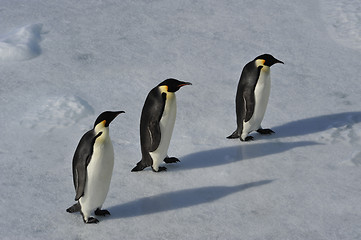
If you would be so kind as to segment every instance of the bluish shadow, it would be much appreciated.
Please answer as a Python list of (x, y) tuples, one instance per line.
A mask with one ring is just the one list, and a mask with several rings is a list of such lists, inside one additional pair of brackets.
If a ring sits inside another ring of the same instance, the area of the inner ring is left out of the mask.
[(189, 207), (214, 201), (234, 193), (246, 190), (250, 188), (261, 186), (273, 182), (273, 180), (263, 180), (260, 181), (228, 187), (230, 186), (214, 186), (183, 190), (155, 195), (157, 196), (146, 197), (133, 201), (108, 208), (112, 215), (107, 219), (118, 218), (124, 218), (133, 217), (168, 211)]
[(256, 143), (241, 143), (237, 146), (228, 147), (209, 150), (194, 153), (181, 157), (180, 160), (181, 162), (176, 165), (167, 165), (170, 171), (179, 171), (200, 168), (212, 167), (227, 164), (238, 161), (244, 160), (248, 160), (264, 156), (271, 155), (283, 152), (299, 147), (310, 146), (320, 144), (312, 141), (300, 141), (298, 142), (278, 142)]
[[(267, 136), (262, 136), (256, 133), (255, 136), (255, 141), (250, 143), (246, 142), (240, 142), (238, 146), (215, 149), (193, 153), (180, 158), (181, 162), (176, 168), (171, 165), (168, 165), (171, 171), (178, 171), (198, 168), (211, 167), (226, 164), (237, 161), (244, 160), (285, 152), (294, 148), (316, 145), (320, 143), (312, 141), (286, 142), (275, 142), (257, 143), (257, 138), (272, 139), (306, 135), (324, 131), (331, 128), (336, 128), (344, 126), (350, 126), (361, 122), (361, 112), (345, 112), (341, 113), (333, 114), (298, 120), (271, 128), (277, 133)], [(228, 140), (229, 141), (239, 141), (238, 139)]]
[(342, 113), (332, 114), (326, 115), (310, 118), (298, 120), (291, 122), (278, 126), (272, 128), (276, 133), (269, 136), (265, 136), (265, 138), (270, 138), (270, 139), (305, 135), (324, 131), (331, 128), (336, 128), (349, 125), (351, 126), (357, 123), (361, 123), (361, 112), (344, 112)]

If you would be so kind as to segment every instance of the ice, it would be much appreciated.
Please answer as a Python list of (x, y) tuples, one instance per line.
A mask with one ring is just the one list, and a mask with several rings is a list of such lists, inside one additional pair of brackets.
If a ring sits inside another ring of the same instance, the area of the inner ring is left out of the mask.
[[(361, 239), (361, 168), (360, 151), (361, 147), (360, 20), (360, 1), (226, 1), (117, 1), (113, 0), (97, 1), (3, 1), (0, 7), (0, 120), (1, 124), (0, 153), (0, 215), (0, 239), (275, 239), (352, 240)], [(69, 214), (64, 210), (74, 202), (75, 193), (72, 180), (71, 163), (75, 149), (82, 135), (92, 127), (97, 116), (105, 110), (122, 110), (127, 112), (110, 123), (110, 135), (115, 149), (115, 164), (109, 193), (103, 207), (111, 212), (112, 216), (100, 217), (97, 225), (85, 225), (79, 213)], [(167, 165), (168, 172), (154, 173), (150, 168), (136, 174), (129, 172), (141, 158), (139, 139), (139, 123), (141, 110), (148, 92), (161, 81), (171, 77), (194, 84), (177, 92), (177, 118), (168, 154), (180, 158), (180, 163)], [(236, 128), (235, 95), (240, 74), (245, 64), (262, 53), (269, 53), (286, 64), (273, 66), (271, 70), (272, 85), (270, 98), (262, 127), (274, 129), (275, 133), (267, 137), (253, 132), (254, 142), (225, 139)]]

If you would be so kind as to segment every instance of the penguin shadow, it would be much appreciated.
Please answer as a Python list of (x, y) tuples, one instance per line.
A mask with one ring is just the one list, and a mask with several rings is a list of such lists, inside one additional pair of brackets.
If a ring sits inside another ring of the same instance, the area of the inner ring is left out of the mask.
[(344, 126), (351, 126), (361, 122), (361, 112), (345, 112), (341, 113), (319, 116), (305, 119), (298, 120), (291, 122), (278, 126), (272, 128), (276, 133), (269, 136), (265, 136), (265, 138), (273, 139), (277, 138), (286, 137), (299, 136), (311, 134), (324, 131), (333, 128), (338, 128)]
[[(213, 167), (238, 161), (245, 160), (284, 152), (294, 148), (314, 145), (318, 145), (319, 143), (312, 141), (286, 142), (277, 142), (257, 143), (257, 139), (274, 139), (306, 135), (324, 131), (333, 128), (337, 128), (345, 126), (351, 126), (361, 122), (361, 112), (344, 112), (342, 113), (332, 114), (297, 120), (271, 128), (275, 131), (275, 134), (264, 136), (254, 133), (256, 137), (254, 142), (248, 143), (241, 143), (237, 146), (215, 149), (190, 154), (181, 158), (181, 166), (177, 167), (169, 166), (174, 171), (179, 171), (197, 168)], [(240, 141), (236, 139), (232, 141)]]
[(263, 181), (252, 182), (234, 186), (211, 186), (191, 189), (187, 189), (173, 192), (164, 193), (153, 196), (141, 198), (140, 199), (108, 208), (112, 215), (109, 219), (120, 218), (125, 218), (141, 216), (156, 213), (180, 209), (203, 204), (217, 200), (232, 194), (256, 187), (259, 187), (273, 182), (275, 180), (261, 180)]
[(240, 143), (240, 145), (229, 147), (215, 149), (198, 152), (187, 155), (180, 158), (180, 163), (176, 166), (169, 165), (168, 167), (173, 171), (180, 171), (201, 168), (213, 167), (232, 163), (238, 161), (248, 160), (256, 158), (288, 151), (294, 148), (316, 145), (320, 144), (313, 141), (300, 141), (298, 142), (278, 142), (256, 143)]

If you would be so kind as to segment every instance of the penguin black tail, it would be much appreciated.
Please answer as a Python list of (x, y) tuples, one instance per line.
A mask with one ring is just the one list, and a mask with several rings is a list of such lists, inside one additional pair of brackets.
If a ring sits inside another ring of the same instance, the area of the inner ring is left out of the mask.
[(67, 209), (66, 210), (67, 212), (72, 213), (76, 212), (80, 212), (81, 208), (79, 201), (78, 203), (77, 203), (73, 205)]
[(141, 171), (148, 166), (144, 165), (143, 160), (141, 160), (141, 161), (137, 163), (137, 165), (130, 171), (132, 172), (136, 172)]
[(238, 130), (235, 130), (231, 135), (226, 138), (228, 139), (234, 139), (239, 138)]

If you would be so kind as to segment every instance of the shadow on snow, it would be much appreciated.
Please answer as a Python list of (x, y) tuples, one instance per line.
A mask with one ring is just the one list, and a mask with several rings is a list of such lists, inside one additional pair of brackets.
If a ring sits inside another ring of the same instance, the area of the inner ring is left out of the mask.
[[(174, 172), (175, 171), (187, 170), (197, 168), (211, 167), (230, 163), (242, 160), (246, 160), (259, 157), (285, 152), (294, 148), (316, 145), (320, 143), (312, 141), (286, 142), (277, 142), (257, 143), (257, 138), (256, 141), (251, 143), (241, 143), (237, 146), (208, 150), (187, 155), (181, 158), (181, 163), (176, 167), (170, 166)], [(336, 128), (346, 126), (351, 126), (354, 124), (361, 122), (361, 112), (346, 112), (342, 113), (332, 114), (298, 120), (271, 128), (277, 133), (269, 136), (264, 136), (264, 139), (275, 139), (285, 137), (289, 137), (306, 135), (324, 131), (331, 128)], [(228, 141), (239, 141), (238, 139)]]
[(133, 217), (168, 211), (194, 206), (214, 201), (234, 193), (246, 190), (250, 188), (261, 186), (273, 182), (273, 180), (264, 180), (235, 186), (213, 186), (181, 190), (173, 192), (164, 193), (150, 197), (146, 197), (133, 201), (108, 208), (111, 213), (111, 218), (124, 218)]
[[(164, 193), (154, 196), (146, 197), (130, 202), (108, 208), (112, 214), (112, 218), (123, 218), (139, 216), (184, 208), (211, 202), (237, 192), (246, 190), (250, 188), (260, 186), (271, 183), (274, 180), (262, 180), (264, 181), (253, 182), (230, 187), (226, 186), (213, 186), (182, 190), (174, 192)], [(313, 141), (301, 141), (297, 142), (279, 142), (257, 143), (241, 143), (237, 146), (209, 150), (190, 154), (181, 158), (181, 166), (172, 168), (173, 171), (187, 170), (197, 168), (211, 167), (231, 163), (236, 161), (245, 160), (280, 153), (299, 147), (310, 146), (320, 144)], [(349, 126), (361, 122), (361, 112), (345, 112), (343, 113), (333, 114), (298, 120), (271, 128), (277, 133), (266, 137), (272, 139), (287, 137), (300, 136), (324, 131), (331, 128), (336, 128), (344, 126)]]
[(247, 160), (264, 156), (271, 155), (283, 152), (290, 150), (294, 148), (315, 145), (319, 144), (312, 141), (300, 141), (298, 142), (292, 142), (286, 143), (280, 142), (258, 143), (253, 143), (251, 144), (247, 143), (236, 146), (222, 148), (203, 151), (190, 154), (185, 156), (180, 159), (182, 162), (177, 165), (167, 165), (171, 171), (179, 171), (200, 168), (212, 167), (220, 165), (228, 164), (234, 162), (243, 160)]
[(344, 126), (351, 126), (361, 122), (361, 112), (344, 112), (342, 113), (332, 114), (326, 115), (310, 118), (298, 120), (291, 122), (278, 126), (271, 128), (277, 133), (266, 137), (273, 138), (289, 137), (306, 135), (324, 131), (333, 128), (338, 128)]

